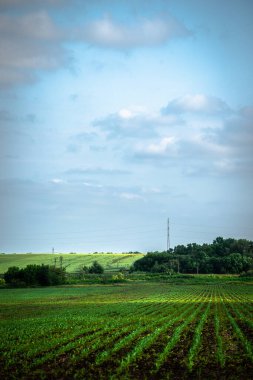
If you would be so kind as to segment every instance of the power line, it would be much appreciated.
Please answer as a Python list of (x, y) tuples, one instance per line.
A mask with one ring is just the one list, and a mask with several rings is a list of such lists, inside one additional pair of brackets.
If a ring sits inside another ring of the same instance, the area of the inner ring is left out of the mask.
[[(51, 232), (53, 231), (37, 232), (33, 232), (32, 234), (35, 238), (37, 234), (40, 237), (45, 236), (49, 236), (64, 235), (64, 237), (72, 235), (78, 234), (83, 235), (88, 233), (92, 233), (101, 235), (100, 232), (105, 232), (103, 233), (107, 235), (112, 232), (113, 226), (110, 226), (108, 232), (106, 232), (104, 227), (98, 228), (86, 228), (85, 230), (73, 231), (59, 231)], [(176, 225), (176, 231), (180, 230), (188, 232), (207, 232), (211, 230), (217, 230), (218, 228), (227, 230), (233, 228), (234, 226), (225, 225), (201, 224), (189, 224), (177, 222)], [(143, 225), (133, 226), (135, 225), (120, 227), (117, 226), (117, 236), (119, 232), (123, 234), (127, 231), (133, 230), (133, 232), (130, 232), (131, 234), (136, 233), (145, 233), (149, 228), (151, 233), (153, 231), (158, 231), (160, 228), (158, 223), (155, 224)], [(246, 230), (252, 231), (252, 226), (245, 226)], [(19, 237), (17, 233), (15, 233), (15, 237)], [(22, 238), (26, 239), (26, 238), (22, 233)], [(115, 235), (115, 232), (112, 233)], [(5, 236), (8, 234), (7, 232)], [(31, 238), (27, 237), (29, 239)]]

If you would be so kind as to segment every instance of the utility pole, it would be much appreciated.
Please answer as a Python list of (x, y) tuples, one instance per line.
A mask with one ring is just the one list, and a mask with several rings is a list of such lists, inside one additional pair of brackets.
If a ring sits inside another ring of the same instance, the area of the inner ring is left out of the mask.
[(167, 253), (169, 253), (170, 247), (170, 232), (169, 217), (167, 220)]
[(52, 254), (54, 254), (54, 246), (52, 249)]
[(63, 257), (61, 256), (59, 258), (61, 271), (63, 268)]

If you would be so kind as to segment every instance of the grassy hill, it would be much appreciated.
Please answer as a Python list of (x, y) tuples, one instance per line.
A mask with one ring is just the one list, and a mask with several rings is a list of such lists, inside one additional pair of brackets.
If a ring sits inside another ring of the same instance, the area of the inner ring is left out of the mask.
[(23, 268), (30, 264), (39, 264), (52, 265), (56, 264), (58, 267), (60, 264), (60, 255), (63, 259), (63, 266), (66, 267), (67, 272), (73, 272), (79, 268), (82, 265), (90, 266), (95, 260), (101, 264), (106, 270), (111, 271), (119, 269), (123, 267), (129, 269), (133, 262), (142, 257), (143, 254), (98, 254), (100, 253), (94, 254), (42, 254), (4, 254), (0, 255), (0, 275), (7, 271), (8, 268), (12, 266), (16, 266), (20, 268)]

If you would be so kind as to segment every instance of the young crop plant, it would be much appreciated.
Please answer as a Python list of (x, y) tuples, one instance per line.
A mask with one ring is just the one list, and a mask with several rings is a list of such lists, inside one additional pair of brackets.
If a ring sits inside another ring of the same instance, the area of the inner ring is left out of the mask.
[(204, 325), (207, 319), (211, 304), (210, 301), (207, 307), (200, 320), (200, 321), (195, 330), (194, 336), (191, 348), (190, 349), (188, 357), (188, 367), (190, 371), (191, 371), (194, 364), (194, 360), (196, 357), (200, 346), (201, 340), (201, 336), (203, 328)]
[(204, 308), (204, 304), (200, 302), (199, 307), (198, 305), (197, 309), (195, 305), (193, 305), (194, 311), (189, 317), (185, 319), (185, 321), (176, 328), (172, 336), (169, 340), (163, 351), (159, 354), (155, 363), (155, 368), (156, 368), (155, 372), (159, 372), (158, 371), (163, 364), (167, 359), (169, 354), (176, 345), (177, 343), (180, 339), (183, 332), (188, 326), (191, 322), (192, 323), (202, 310)]
[(225, 305), (226, 312), (229, 320), (235, 331), (237, 336), (240, 340), (241, 341), (244, 348), (247, 353), (248, 356), (253, 363), (253, 349), (252, 345), (248, 339), (245, 336), (238, 325), (233, 317), (230, 313), (227, 307)]
[(215, 321), (214, 319), (215, 325), (215, 334), (217, 345), (217, 349), (216, 353), (217, 359), (221, 366), (223, 368), (225, 364), (225, 359), (223, 349), (223, 344), (222, 339), (220, 333), (220, 322), (219, 315), (217, 307), (217, 303), (215, 306)]
[(178, 379), (211, 379), (218, 378), (253, 379), (253, 345), (252, 341), (253, 325), (253, 284), (243, 282), (235, 278), (220, 277), (208, 282), (203, 278), (191, 278), (187, 283), (178, 279), (169, 282), (141, 281), (124, 283), (120, 285), (87, 284), (78, 286), (68, 286), (53, 288), (0, 289), (0, 379), (8, 380), (21, 379), (34, 379), (38, 380), (57, 379), (65, 380), (100, 379)]
[(93, 353), (97, 351), (102, 350), (106, 347), (110, 347), (114, 342), (120, 339), (126, 335), (129, 331), (130, 326), (125, 326), (124, 328), (110, 332), (106, 333), (104, 330), (103, 333), (99, 338), (97, 338), (87, 341), (80, 341), (79, 344), (74, 347), (69, 358), (70, 362), (72, 362), (74, 367), (76, 361), (82, 361), (86, 358)]
[(77, 336), (70, 339), (68, 338), (64, 343), (60, 344), (59, 343), (54, 347), (46, 352), (42, 352), (33, 360), (32, 367), (35, 367), (40, 366), (46, 362), (51, 360), (54, 358), (60, 357), (61, 355), (65, 355), (73, 351), (78, 347), (78, 348), (83, 345), (92, 341), (99, 339), (102, 333), (101, 329), (98, 330), (90, 334), (85, 335), (87, 334), (77, 335)]
[[(174, 312), (168, 316), (168, 314), (160, 316), (160, 312), (157, 312), (157, 310), (153, 311), (156, 318), (151, 322), (144, 324), (143, 323), (128, 335), (116, 343), (114, 347), (109, 350), (104, 351), (99, 354), (96, 360), (96, 364), (101, 364), (110, 357), (110, 355), (114, 354), (131, 343), (133, 341), (137, 339), (144, 334), (148, 337), (154, 339), (156, 338), (156, 335), (160, 335), (164, 329), (166, 329), (173, 323), (175, 316), (178, 318), (179, 312), (181, 318), (183, 313), (186, 308), (186, 312), (190, 312), (187, 304), (182, 304), (178, 309), (174, 310)], [(148, 330), (149, 331), (153, 331), (154, 329), (155, 331), (152, 336), (150, 334), (146, 334)], [(142, 339), (141, 344), (145, 346), (145, 344)], [(168, 318), (171, 318), (168, 326)], [(134, 350), (134, 351), (136, 355), (136, 350)], [(139, 350), (141, 354), (141, 350), (139, 349)]]
[[(253, 313), (245, 313), (245, 308), (240, 305), (239, 303), (233, 304), (235, 303), (230, 303), (229, 305), (230, 311), (231, 309), (232, 314), (239, 318), (239, 320), (246, 324), (253, 332), (253, 324), (252, 317)], [(251, 320), (250, 318), (251, 316)]]
[(102, 342), (101, 338), (107, 334), (110, 336), (114, 330), (118, 333), (117, 334), (125, 328), (128, 329), (136, 322), (133, 316), (131, 318), (122, 320), (116, 320), (113, 325), (109, 320), (107, 324), (99, 327), (99, 325), (95, 330), (90, 327), (85, 332), (85, 329), (81, 335), (79, 329), (79, 334), (75, 334), (72, 338), (65, 336), (65, 340), (60, 343), (62, 344), (57, 343), (51, 350), (46, 352), (35, 360), (33, 362), (33, 366), (41, 365), (48, 360), (50, 360), (54, 357), (58, 357), (67, 353), (72, 353), (76, 356), (75, 351), (80, 353), (77, 355), (82, 355), (87, 356), (89, 350), (94, 350), (97, 345)]
[[(160, 336), (165, 333), (168, 329), (178, 322), (182, 320), (189, 314), (191, 314), (186, 318), (186, 322), (185, 322), (178, 327), (184, 326), (183, 328), (192, 320), (197, 312), (202, 308), (202, 304), (196, 309), (194, 302), (187, 307), (185, 311), (171, 319), (161, 327), (157, 329), (152, 333), (143, 337), (140, 341), (135, 347), (122, 361), (120, 366), (120, 370), (122, 371), (138, 358), (142, 354), (144, 350), (148, 349), (156, 340)], [(195, 308), (195, 312), (191, 313)], [(175, 331), (179, 331), (177, 327)], [(176, 333), (173, 333), (172, 340), (174, 335)], [(179, 339), (179, 334), (178, 337)]]

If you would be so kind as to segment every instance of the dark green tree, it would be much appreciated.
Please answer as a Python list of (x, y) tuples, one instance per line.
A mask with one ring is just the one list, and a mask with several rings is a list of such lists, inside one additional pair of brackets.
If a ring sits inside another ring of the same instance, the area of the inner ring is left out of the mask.
[(60, 268), (56, 268), (52, 266), (45, 265), (29, 265), (22, 269), (20, 269), (17, 267), (10, 267), (4, 275), (4, 278), (7, 284), (14, 286), (22, 286), (20, 285), (33, 286), (35, 285), (40, 286), (45, 286), (63, 284), (65, 281), (66, 276), (65, 269)]
[(89, 269), (89, 273), (94, 274), (100, 274), (104, 273), (104, 269), (103, 266), (96, 261), (95, 260)]
[(13, 266), (8, 268), (7, 272), (4, 273), (4, 279), (7, 284), (13, 284), (21, 281), (21, 273), (19, 267)]

